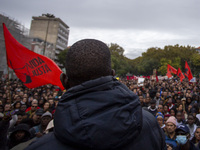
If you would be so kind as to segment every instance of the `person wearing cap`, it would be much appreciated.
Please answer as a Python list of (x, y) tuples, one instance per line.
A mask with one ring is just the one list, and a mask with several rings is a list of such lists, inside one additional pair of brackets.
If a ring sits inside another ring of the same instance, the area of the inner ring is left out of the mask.
[(167, 145), (175, 149), (177, 147), (176, 138), (176, 132), (175, 134), (176, 126), (176, 118), (174, 116), (170, 116), (166, 122), (166, 132), (165, 141)]
[(38, 137), (38, 138), (42, 136), (44, 132), (47, 127), (47, 126), (51, 120), (52, 119), (52, 115), (51, 113), (47, 111), (47, 113), (46, 111), (43, 115), (42, 113), (41, 119), (41, 123), (37, 126), (32, 127), (29, 131), (30, 131), (31, 135), (31, 138)]
[(190, 138), (190, 133), (189, 128), (185, 125), (179, 125), (176, 130), (176, 134), (177, 148), (175, 149), (180, 150), (198, 150), (193, 143), (189, 140)]
[[(156, 115), (156, 118), (160, 127), (163, 129), (165, 127), (164, 121), (164, 117), (162, 113), (160, 112), (159, 111)], [(165, 130), (163, 130), (163, 131), (164, 131)]]

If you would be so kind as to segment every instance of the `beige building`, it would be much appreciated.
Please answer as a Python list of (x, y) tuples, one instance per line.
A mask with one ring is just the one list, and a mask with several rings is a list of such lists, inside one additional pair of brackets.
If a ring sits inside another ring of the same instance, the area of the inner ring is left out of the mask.
[[(55, 18), (55, 16), (50, 14), (42, 14), (42, 16), (36, 17), (33, 16), (32, 18), (30, 32), (30, 37), (33, 38), (38, 38), (42, 40), (44, 40), (44, 46), (43, 51), (45, 48), (45, 54), (44, 51), (42, 53), (46, 55), (47, 54), (51, 54), (51, 58), (57, 62), (57, 55), (62, 51), (67, 48), (68, 44), (69, 30), (69, 26), (65, 23), (59, 18)], [(53, 49), (51, 49), (51, 52), (46, 52), (46, 47), (49, 47), (48, 43), (54, 44), (53, 45)]]
[(31, 48), (30, 50), (34, 51), (36, 53), (43, 55), (43, 51), (45, 46), (45, 56), (46, 56), (51, 59), (54, 60), (55, 56), (53, 52), (55, 51), (54, 47), (52, 43), (46, 42), (46, 46), (43, 45), (45, 44), (44, 40), (42, 40), (38, 38), (32, 38), (31, 41)]

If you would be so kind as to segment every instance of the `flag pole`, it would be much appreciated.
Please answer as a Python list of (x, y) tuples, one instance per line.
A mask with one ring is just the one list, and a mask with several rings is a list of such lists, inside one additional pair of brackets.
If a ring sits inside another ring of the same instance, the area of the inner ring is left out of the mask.
[[(8, 85), (9, 95), (10, 103), (11, 105), (12, 98), (11, 97), (10, 84), (9, 70), (8, 62), (7, 51), (6, 51), (7, 65), (8, 81)], [(5, 33), (4, 29), (5, 23), (2, 23), (3, 27), (4, 39), (4, 43), (5, 41)], [(6, 48), (6, 43), (5, 46)]]
[(9, 67), (7, 63), (7, 67), (8, 77), (8, 87), (9, 93), (10, 105), (12, 101), (11, 95), (10, 84), (10, 82), (9, 71)]

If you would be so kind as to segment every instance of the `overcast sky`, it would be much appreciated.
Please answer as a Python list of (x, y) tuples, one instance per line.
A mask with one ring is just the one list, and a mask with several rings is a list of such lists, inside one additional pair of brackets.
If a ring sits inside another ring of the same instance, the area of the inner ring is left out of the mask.
[(152, 47), (158, 47), (162, 48), (167, 45), (173, 45), (177, 44), (185, 46), (189, 45), (196, 47), (200, 47), (200, 0), (33, 0), (35, 1), (27, 0), (0, 0), (0, 13), (4, 13), (9, 16), (15, 19), (23, 25), (30, 29), (30, 25), (32, 16), (40, 16), (44, 13), (48, 13), (53, 14), (61, 19), (70, 27), (69, 44), (70, 45), (81, 39), (88, 38), (93, 38), (101, 40), (107, 44), (116, 43), (125, 49), (125, 56), (129, 58), (133, 59), (139, 56), (149, 48)]

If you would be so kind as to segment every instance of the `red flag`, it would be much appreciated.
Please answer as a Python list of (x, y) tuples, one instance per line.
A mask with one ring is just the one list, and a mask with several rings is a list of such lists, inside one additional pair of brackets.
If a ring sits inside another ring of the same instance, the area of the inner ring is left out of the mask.
[(170, 72), (168, 70), (166, 76), (168, 76), (168, 78), (171, 78), (172, 76)]
[(157, 71), (156, 72), (156, 82), (160, 81), (158, 80)]
[(4, 36), (7, 55), (7, 63), (10, 68), (13, 69), (16, 75), (24, 84), (26, 86), (29, 88), (33, 88), (48, 84), (51, 84), (59, 86), (63, 91), (64, 89), (60, 80), (60, 74), (62, 73), (61, 69), (57, 66), (55, 62), (45, 56), (36, 53), (32, 51), (31, 51), (18, 42), (10, 33), (4, 23), (3, 24)]
[(179, 76), (181, 83), (182, 81), (185, 77), (180, 69), (181, 68), (178, 68), (177, 75), (178, 76)]
[(129, 80), (130, 80), (129, 76), (126, 76), (128, 81)]
[(193, 76), (189, 66), (186, 60), (185, 63), (185, 76), (188, 77), (189, 81), (193, 78)]
[(177, 74), (177, 70), (170, 65), (168, 63), (167, 72), (169, 72), (175, 74)]

